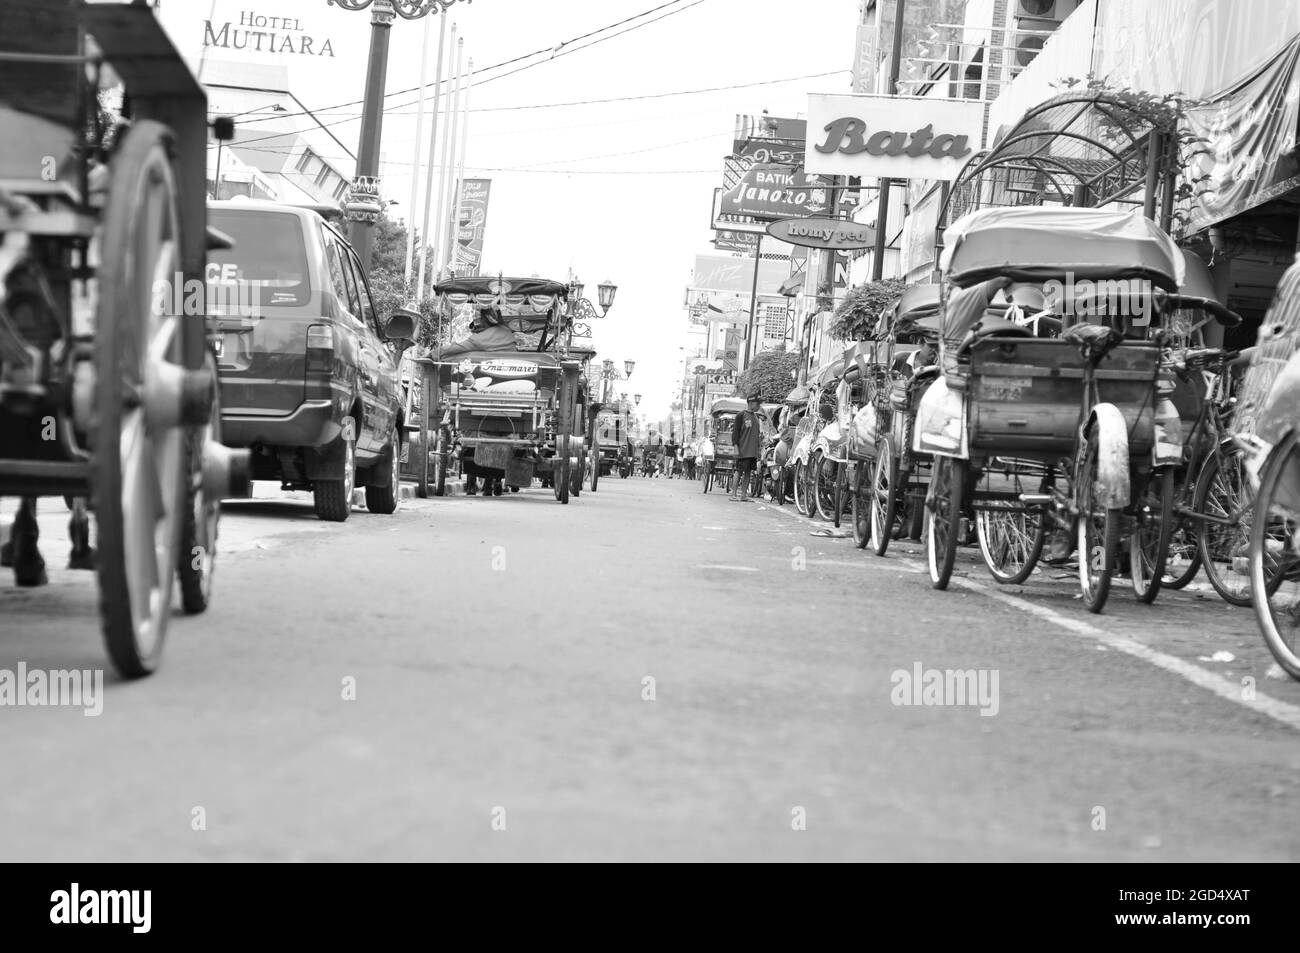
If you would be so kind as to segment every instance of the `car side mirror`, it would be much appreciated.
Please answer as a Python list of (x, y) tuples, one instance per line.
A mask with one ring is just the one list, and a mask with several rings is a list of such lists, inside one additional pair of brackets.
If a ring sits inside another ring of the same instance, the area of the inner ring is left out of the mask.
[(418, 313), (404, 308), (399, 308), (390, 315), (384, 326), (384, 336), (388, 341), (409, 342), (414, 342), (421, 317)]

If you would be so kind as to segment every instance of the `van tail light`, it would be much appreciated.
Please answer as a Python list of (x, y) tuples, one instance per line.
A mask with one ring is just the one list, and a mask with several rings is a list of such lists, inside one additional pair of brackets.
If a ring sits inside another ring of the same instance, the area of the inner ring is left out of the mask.
[(306, 371), (310, 373), (328, 373), (331, 369), (334, 357), (334, 348), (333, 329), (327, 325), (312, 325), (307, 329), (306, 348)]

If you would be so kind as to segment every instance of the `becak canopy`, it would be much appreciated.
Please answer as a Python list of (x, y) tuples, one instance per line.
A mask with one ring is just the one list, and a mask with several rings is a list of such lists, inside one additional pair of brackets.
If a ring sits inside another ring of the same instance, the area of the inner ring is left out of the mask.
[(1184, 257), (1172, 238), (1138, 210), (1126, 211), (1089, 208), (1020, 206), (984, 208), (966, 215), (946, 228), (940, 266), (947, 280), (964, 289), (996, 277), (1033, 282), (1070, 277), (1072, 281), (1111, 279), (1145, 279), (1168, 292), (1176, 292), (1185, 278)]
[(434, 286), (434, 292), (444, 302), (453, 307), (469, 304), (478, 311), (491, 313), (493, 318), (516, 332), (525, 333), (537, 331), (554, 314), (559, 314), (568, 294), (568, 285), (547, 279), (474, 276), (449, 279)]

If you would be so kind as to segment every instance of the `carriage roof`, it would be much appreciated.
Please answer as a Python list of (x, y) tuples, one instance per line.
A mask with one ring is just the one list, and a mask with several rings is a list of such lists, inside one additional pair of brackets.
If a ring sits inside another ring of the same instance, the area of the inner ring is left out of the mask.
[(505, 325), (515, 332), (528, 333), (542, 330), (554, 316), (561, 316), (569, 291), (568, 286), (560, 282), (537, 278), (470, 276), (453, 278), (435, 285), (433, 290), (440, 300), (453, 307), (469, 304), (479, 311), (495, 310), (499, 312)]
[(1127, 211), (1087, 208), (1026, 206), (985, 208), (968, 214), (946, 229), (940, 265), (948, 281), (965, 288), (996, 277), (1039, 283), (1070, 274), (1074, 280), (1127, 279), (1148, 280), (1165, 291), (1176, 292), (1186, 276), (1183, 255), (1171, 237), (1138, 210)]

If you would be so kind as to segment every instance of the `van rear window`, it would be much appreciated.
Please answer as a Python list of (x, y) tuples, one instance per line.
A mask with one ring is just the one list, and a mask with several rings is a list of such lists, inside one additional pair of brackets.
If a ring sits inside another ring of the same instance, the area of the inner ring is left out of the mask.
[(235, 248), (211, 250), (208, 256), (209, 298), (221, 304), (223, 295), (231, 296), (232, 301), (256, 301), (263, 306), (289, 307), (306, 305), (311, 295), (309, 272), (302, 228), (298, 216), (287, 212), (246, 209), (209, 209), (208, 224), (234, 239)]

